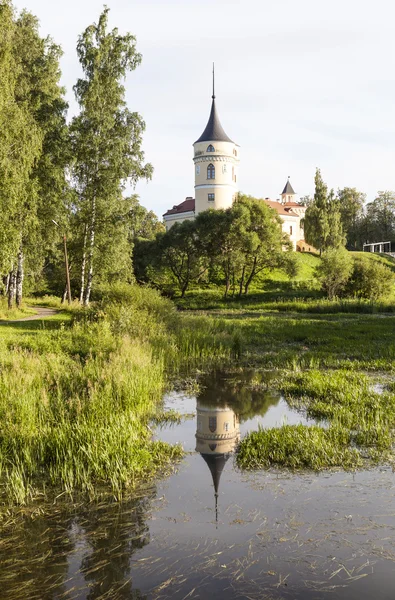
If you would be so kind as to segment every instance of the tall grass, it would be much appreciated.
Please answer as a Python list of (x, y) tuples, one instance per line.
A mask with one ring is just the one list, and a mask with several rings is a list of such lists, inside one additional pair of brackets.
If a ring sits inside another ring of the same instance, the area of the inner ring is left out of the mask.
[(24, 503), (49, 489), (58, 488), (71, 494), (78, 489), (93, 496), (103, 486), (112, 491), (114, 497), (120, 498), (126, 489), (151, 476), (182, 454), (181, 448), (153, 441), (149, 423), (160, 410), (160, 404), (169, 371), (177, 371), (210, 362), (227, 360), (232, 356), (233, 340), (232, 328), (211, 319), (193, 319), (187, 315), (180, 315), (171, 302), (162, 298), (154, 290), (135, 287), (118, 287), (103, 291), (96, 304), (87, 311), (71, 306), (71, 313), (52, 321), (21, 323), (4, 327), (0, 332), (0, 497), (5, 502)]

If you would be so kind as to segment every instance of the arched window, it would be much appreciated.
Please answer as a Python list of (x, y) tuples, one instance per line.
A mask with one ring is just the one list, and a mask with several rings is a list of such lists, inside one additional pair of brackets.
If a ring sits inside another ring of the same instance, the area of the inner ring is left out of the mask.
[(207, 168), (207, 179), (215, 179), (215, 168), (213, 164), (209, 164)]
[(216, 431), (217, 425), (217, 417), (209, 417), (209, 428), (210, 432), (214, 433)]
[(207, 152), (215, 152), (215, 147), (214, 149), (213, 145), (210, 144), (207, 149)]

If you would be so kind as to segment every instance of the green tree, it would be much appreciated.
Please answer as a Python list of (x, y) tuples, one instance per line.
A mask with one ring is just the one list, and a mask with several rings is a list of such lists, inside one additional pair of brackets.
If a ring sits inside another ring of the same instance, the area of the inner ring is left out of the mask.
[(139, 199), (137, 195), (133, 195), (130, 199), (129, 221), (130, 239), (133, 241), (139, 238), (148, 239), (154, 239), (158, 233), (164, 233), (166, 230), (164, 225), (159, 221), (157, 216), (153, 211), (149, 211), (139, 203)]
[(352, 272), (353, 266), (353, 261), (348, 251), (344, 248), (328, 248), (322, 255), (321, 263), (316, 269), (316, 274), (321, 283), (323, 289), (327, 294), (330, 300), (341, 294), (345, 289)]
[(189, 286), (192, 282), (200, 279), (207, 270), (208, 266), (207, 262), (201, 250), (197, 234), (197, 226), (196, 221), (187, 220), (182, 223), (175, 223), (164, 235), (160, 235), (157, 250), (160, 257), (160, 262), (169, 269), (181, 292), (181, 297), (184, 297)]
[[(133, 185), (141, 178), (150, 179), (153, 166), (144, 163), (144, 155), (141, 146), (145, 123), (139, 114), (130, 112), (125, 103), (125, 90), (122, 82), (128, 71), (134, 70), (141, 62), (141, 56), (136, 49), (136, 39), (130, 34), (120, 35), (117, 29), (107, 32), (109, 9), (105, 8), (96, 24), (89, 26), (78, 39), (77, 51), (84, 75), (76, 84), (74, 89), (81, 111), (73, 120), (71, 127), (75, 162), (73, 168), (74, 183), (78, 198), (75, 210), (78, 215), (78, 234), (81, 240), (81, 281), (80, 300), (87, 305), (90, 299), (94, 274), (101, 264), (120, 261), (119, 248), (110, 236), (118, 215), (125, 214), (130, 210), (130, 202), (121, 196), (127, 182)], [(123, 239), (121, 245), (129, 260), (131, 253), (126, 244), (127, 228), (118, 228), (117, 232)]]
[(236, 202), (232, 207), (225, 210), (211, 210), (205, 211), (199, 214), (196, 219), (197, 229), (201, 250), (203, 254), (210, 262), (212, 268), (218, 268), (222, 273), (225, 286), (224, 298), (228, 296), (232, 282), (235, 289), (238, 276), (242, 267), (243, 258), (242, 251), (242, 241), (244, 233), (248, 220), (248, 211)]
[(243, 257), (243, 262), (239, 279), (239, 297), (243, 292), (247, 295), (252, 281), (263, 271), (267, 272), (276, 268), (285, 269), (292, 273), (294, 272), (295, 261), (291, 259), (292, 245), (287, 235), (283, 233), (281, 220), (277, 213), (264, 202), (248, 196), (240, 195), (237, 203), (247, 211), (247, 217), (243, 229), (240, 233), (242, 242), (240, 250)]
[(304, 220), (304, 228), (305, 238), (307, 242), (319, 250), (321, 255), (323, 250), (331, 247), (336, 248), (344, 245), (345, 239), (342, 228), (340, 206), (339, 201), (334, 195), (333, 191), (329, 192), (327, 187), (322, 178), (320, 170), (316, 168), (315, 181), (315, 189), (314, 200), (307, 208)]
[(30, 220), (30, 215), (35, 216), (34, 193), (31, 207), (29, 203), (32, 190), (30, 180), (35, 161), (39, 158), (42, 146), (42, 136), (28, 103), (23, 98), (24, 89), (19, 87), (23, 84), (26, 71), (19, 49), (19, 33), (12, 4), (5, 0), (0, 3), (0, 209), (2, 216), (2, 227), (0, 233), (0, 268), (2, 273), (8, 273), (5, 283), (9, 299), (9, 305), (12, 306), (17, 286), (17, 262), (22, 263), (21, 247), (23, 227), (25, 227), (25, 220)]
[(225, 297), (227, 297), (232, 286), (234, 294), (237, 287), (238, 295), (248, 294), (251, 283), (260, 273), (277, 268), (286, 269), (290, 272), (294, 272), (294, 263), (289, 252), (292, 248), (289, 238), (282, 231), (281, 221), (276, 212), (269, 208), (264, 201), (240, 194), (233, 206), (225, 210), (207, 211), (199, 214), (196, 220), (198, 236), (202, 250), (213, 265), (221, 269), (225, 285)]
[(338, 190), (337, 195), (341, 216), (342, 229), (346, 236), (347, 241), (346, 244), (348, 249), (357, 249), (359, 242), (359, 236), (361, 220), (363, 219), (364, 210), (364, 206), (366, 199), (366, 195), (360, 192), (355, 188), (346, 187)]
[(13, 49), (16, 61), (19, 65), (15, 96), (16, 102), (27, 110), (35, 125), (40, 139), (40, 152), (33, 163), (25, 193), (18, 204), (18, 213), (20, 244), (18, 251), (16, 282), (16, 299), (19, 306), (21, 301), (24, 276), (24, 262), (26, 258), (29, 274), (40, 276), (45, 257), (49, 249), (54, 247), (54, 243), (59, 234), (52, 225), (52, 219), (62, 222), (66, 220), (66, 208), (67, 188), (65, 174), (65, 168), (70, 158), (66, 120), (67, 105), (64, 99), (64, 89), (59, 85), (60, 75), (59, 61), (62, 53), (59, 47), (49, 38), (40, 38), (38, 19), (24, 10), (16, 21), (15, 34)]

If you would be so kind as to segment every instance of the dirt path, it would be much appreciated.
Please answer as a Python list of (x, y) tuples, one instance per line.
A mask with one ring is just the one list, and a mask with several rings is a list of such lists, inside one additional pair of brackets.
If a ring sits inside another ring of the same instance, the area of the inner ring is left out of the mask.
[(0, 321), (0, 324), (17, 323), (27, 321), (32, 321), (39, 320), (43, 318), (54, 316), (58, 313), (58, 310), (50, 308), (44, 307), (34, 307), (38, 314), (28, 316), (20, 319), (12, 320), (6, 320)]

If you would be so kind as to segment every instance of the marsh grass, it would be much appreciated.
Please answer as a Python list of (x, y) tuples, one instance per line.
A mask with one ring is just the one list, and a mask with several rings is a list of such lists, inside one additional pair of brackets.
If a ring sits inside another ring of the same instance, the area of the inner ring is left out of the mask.
[(267, 467), (271, 465), (277, 465), (295, 468), (322, 469), (332, 467), (354, 468), (362, 465), (364, 460), (369, 459), (376, 462), (391, 460), (394, 442), (395, 422), (395, 395), (389, 392), (379, 393), (373, 390), (370, 378), (366, 374), (343, 371), (323, 371), (313, 370), (295, 374), (284, 374), (278, 378), (276, 383), (291, 406), (306, 412), (307, 416), (317, 422), (325, 422), (325, 427), (300, 425), (296, 426), (285, 425), (277, 429), (261, 430), (250, 434), (242, 441), (237, 459), (239, 465), (244, 468)]
[(240, 468), (248, 469), (265, 468), (274, 465), (296, 469), (305, 468), (318, 470), (330, 467), (354, 468), (361, 465), (361, 459), (357, 450), (350, 447), (350, 438), (347, 430), (338, 427), (327, 430), (317, 426), (300, 425), (283, 425), (279, 428), (261, 429), (251, 433), (242, 440), (237, 456), (237, 463)]

